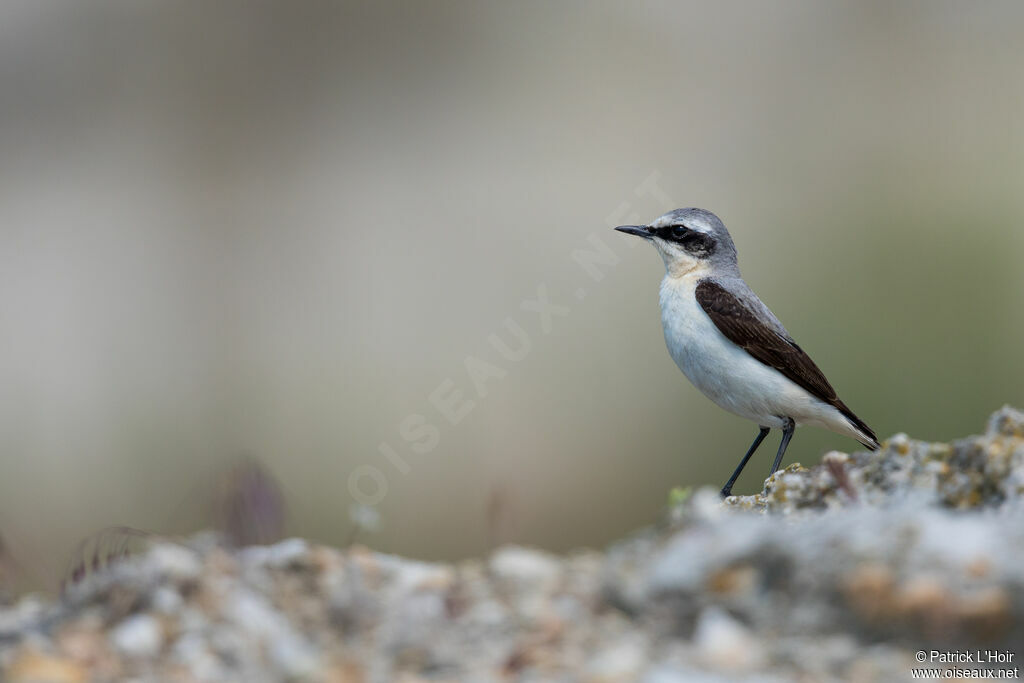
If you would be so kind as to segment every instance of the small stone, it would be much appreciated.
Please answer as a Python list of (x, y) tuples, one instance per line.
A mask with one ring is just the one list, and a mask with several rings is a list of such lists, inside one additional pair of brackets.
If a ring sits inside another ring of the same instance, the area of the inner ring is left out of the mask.
[(708, 578), (707, 587), (710, 592), (723, 595), (734, 595), (752, 592), (756, 587), (756, 583), (758, 576), (757, 572), (752, 566), (741, 566), (737, 567), (728, 567), (714, 571)]
[(990, 417), (987, 429), (988, 436), (1001, 435), (1011, 437), (1024, 438), (1024, 411), (1019, 410), (1008, 405), (1006, 405)]
[(719, 519), (726, 513), (725, 506), (722, 505), (722, 500), (719, 491), (711, 487), (702, 487), (690, 496), (691, 511), (695, 518), (700, 520), (711, 521)]
[(199, 631), (183, 635), (175, 644), (173, 648), (174, 657), (184, 665), (193, 678), (198, 681), (210, 681), (223, 680), (229, 677), (223, 663), (210, 651), (209, 638), (204, 638)]
[(115, 648), (127, 656), (143, 658), (154, 657), (161, 651), (163, 644), (163, 635), (161, 626), (157, 619), (147, 614), (140, 614), (128, 618), (119, 624), (110, 634), (111, 641)]
[(3, 680), (13, 683), (84, 683), (88, 678), (87, 673), (81, 667), (70, 661), (45, 654), (30, 649), (19, 654), (5, 672), (0, 669), (0, 674), (4, 674)]
[(991, 561), (985, 557), (977, 557), (968, 563), (965, 568), (967, 575), (972, 578), (977, 579), (985, 578), (991, 574), (992, 568)]
[(181, 595), (178, 591), (166, 586), (160, 586), (154, 592), (152, 598), (152, 602), (154, 610), (167, 615), (175, 614), (180, 611), (184, 601)]
[(191, 580), (196, 578), (202, 573), (202, 563), (197, 553), (192, 550), (176, 544), (168, 543), (153, 545), (146, 557), (146, 563), (151, 570), (157, 573), (179, 581)]
[(558, 579), (561, 573), (561, 566), (558, 560), (549, 554), (532, 549), (515, 546), (508, 546), (497, 551), (490, 560), (490, 569), (496, 578), (517, 582), (536, 583), (545, 583), (552, 582)]
[(299, 680), (310, 680), (319, 669), (320, 665), (320, 660), (315, 650), (308, 645), (305, 641), (294, 635), (289, 635), (276, 640), (270, 643), (269, 651), (271, 659), (278, 669), (290, 679)]
[(626, 636), (610, 647), (599, 652), (592, 658), (587, 667), (588, 679), (597, 682), (625, 681), (636, 680), (648, 661), (648, 653), (645, 640), (637, 633), (630, 636)]
[(1010, 597), (1004, 589), (997, 587), (991, 587), (961, 599), (957, 606), (957, 616), (961, 623), (962, 630), (986, 642), (996, 641), (1005, 634), (1013, 621), (1012, 604)]
[(859, 566), (841, 582), (848, 605), (857, 613), (869, 621), (877, 621), (885, 619), (892, 613), (895, 580), (889, 568), (884, 565), (871, 563)]
[(936, 637), (953, 621), (953, 614), (955, 607), (955, 600), (950, 590), (938, 576), (923, 575), (911, 578), (896, 596), (896, 609), (902, 617), (920, 625), (929, 636)]
[(265, 546), (253, 546), (246, 548), (240, 552), (240, 557), (243, 563), (252, 566), (257, 565), (272, 568), (284, 568), (307, 559), (309, 552), (309, 544), (302, 538), (290, 538), (273, 545)]
[(710, 606), (702, 612), (698, 620), (694, 639), (694, 643), (703, 662), (708, 666), (721, 671), (749, 671), (760, 665), (763, 659), (763, 653), (760, 644), (749, 629), (720, 608)]

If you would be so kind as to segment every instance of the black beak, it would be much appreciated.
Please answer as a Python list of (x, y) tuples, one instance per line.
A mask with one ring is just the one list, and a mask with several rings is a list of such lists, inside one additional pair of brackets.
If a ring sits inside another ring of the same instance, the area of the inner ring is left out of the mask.
[(615, 230), (629, 234), (635, 235), (647, 239), (651, 239), (653, 235), (651, 230), (648, 226), (630, 225), (616, 227)]

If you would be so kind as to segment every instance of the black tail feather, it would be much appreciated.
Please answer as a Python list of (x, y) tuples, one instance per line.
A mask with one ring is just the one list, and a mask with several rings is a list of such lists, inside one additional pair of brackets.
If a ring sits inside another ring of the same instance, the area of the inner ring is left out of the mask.
[(857, 440), (870, 450), (874, 451), (880, 449), (880, 444), (874, 431), (863, 421), (859, 418), (841, 401), (837, 400), (835, 406), (847, 419), (853, 427), (871, 439), (870, 444), (860, 440)]

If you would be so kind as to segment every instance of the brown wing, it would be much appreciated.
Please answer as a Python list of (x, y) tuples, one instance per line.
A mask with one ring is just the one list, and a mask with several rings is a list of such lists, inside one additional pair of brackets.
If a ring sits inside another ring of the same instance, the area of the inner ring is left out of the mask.
[(874, 434), (837, 396), (835, 391), (821, 371), (811, 359), (791, 338), (763, 322), (737, 297), (713, 280), (705, 279), (698, 284), (695, 291), (697, 301), (722, 334), (757, 360), (777, 370), (789, 379), (823, 401), (835, 407), (859, 429), (874, 439)]

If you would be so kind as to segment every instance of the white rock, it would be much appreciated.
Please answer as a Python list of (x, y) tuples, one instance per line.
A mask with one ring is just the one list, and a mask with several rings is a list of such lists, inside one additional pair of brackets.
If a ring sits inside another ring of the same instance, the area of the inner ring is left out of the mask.
[(268, 646), (272, 661), (286, 676), (302, 678), (309, 675), (319, 664), (315, 650), (295, 629), (290, 621), (262, 596), (245, 590), (236, 590), (225, 603), (224, 614), (251, 637), (259, 640)]
[(305, 557), (309, 551), (309, 544), (302, 538), (291, 538), (269, 546), (254, 546), (246, 548), (240, 552), (240, 558), (244, 564), (270, 567), (275, 568), (282, 568)]
[(269, 652), (273, 662), (289, 679), (310, 680), (321, 667), (317, 652), (306, 641), (295, 634), (291, 634), (276, 640), (270, 644)]
[(402, 595), (410, 592), (414, 592), (429, 584), (441, 585), (451, 580), (453, 575), (451, 568), (438, 564), (415, 561), (404, 561), (392, 565), (392, 587), (393, 595)]
[(205, 681), (224, 680), (227, 676), (227, 672), (221, 662), (210, 650), (204, 636), (199, 633), (188, 633), (179, 638), (173, 647), (174, 656), (187, 667), (194, 679), (198, 681)]
[(508, 620), (509, 616), (508, 610), (497, 601), (493, 599), (485, 599), (473, 604), (467, 617), (471, 622), (482, 627), (497, 627), (503, 625)]
[(130, 617), (119, 624), (110, 634), (110, 640), (117, 649), (127, 656), (144, 658), (157, 656), (163, 645), (163, 633), (159, 622), (153, 616), (143, 614)]
[(722, 504), (722, 499), (719, 490), (711, 487), (702, 487), (693, 494), (691, 499), (692, 510), (695, 517), (704, 520), (713, 521), (721, 518), (730, 511)]
[(694, 643), (701, 659), (707, 667), (722, 671), (749, 671), (760, 665), (764, 659), (761, 647), (749, 629), (718, 607), (709, 607), (704, 610), (699, 617), (694, 638)]
[(155, 610), (163, 614), (170, 615), (178, 613), (183, 605), (183, 599), (178, 591), (166, 586), (160, 586), (155, 591), (152, 597), (152, 603)]
[(198, 578), (202, 570), (202, 563), (197, 553), (185, 547), (169, 543), (153, 546), (146, 557), (146, 562), (152, 571), (180, 581)]
[(545, 583), (556, 581), (561, 573), (561, 567), (557, 559), (541, 551), (515, 546), (507, 546), (498, 550), (492, 557), (490, 561), (490, 569), (497, 578), (515, 581)]
[(635, 634), (631, 635), (626, 634), (621, 640), (610, 647), (598, 652), (588, 664), (588, 672), (599, 680), (636, 680), (648, 661), (648, 655), (646, 643), (643, 637)]

